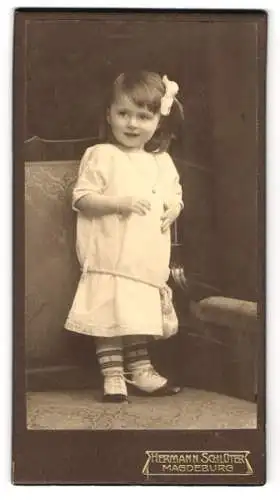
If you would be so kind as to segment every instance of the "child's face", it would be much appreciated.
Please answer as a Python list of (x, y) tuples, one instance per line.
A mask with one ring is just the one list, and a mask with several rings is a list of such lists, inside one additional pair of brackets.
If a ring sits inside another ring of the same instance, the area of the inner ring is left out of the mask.
[(107, 118), (114, 136), (118, 143), (130, 150), (134, 150), (143, 149), (145, 145), (153, 136), (158, 126), (160, 118), (160, 113), (153, 113), (146, 108), (137, 106), (128, 96), (121, 94), (115, 101), (108, 110)]

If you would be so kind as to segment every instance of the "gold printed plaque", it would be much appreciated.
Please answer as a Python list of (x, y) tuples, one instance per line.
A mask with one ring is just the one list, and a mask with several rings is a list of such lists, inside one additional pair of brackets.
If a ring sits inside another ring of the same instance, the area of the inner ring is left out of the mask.
[(168, 475), (211, 475), (248, 476), (253, 474), (253, 470), (249, 460), (250, 451), (185, 451), (146, 451), (147, 460), (143, 468), (142, 473), (147, 477), (151, 476)]

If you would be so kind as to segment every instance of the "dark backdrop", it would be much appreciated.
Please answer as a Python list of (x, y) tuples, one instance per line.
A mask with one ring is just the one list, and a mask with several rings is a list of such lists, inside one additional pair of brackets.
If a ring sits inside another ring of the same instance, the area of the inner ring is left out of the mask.
[[(98, 125), (98, 112), (104, 88), (115, 75), (127, 68), (140, 67), (168, 74), (170, 78), (179, 81), (186, 117), (183, 137), (174, 148), (174, 154), (196, 165), (205, 167), (213, 173), (212, 179), (209, 183), (211, 206), (207, 203), (207, 210), (212, 212), (205, 233), (210, 232), (215, 235), (214, 246), (211, 250), (211, 268), (218, 263), (218, 267), (215, 271), (224, 294), (254, 300), (257, 296), (256, 255), (257, 243), (257, 68), (256, 24), (232, 18), (227, 22), (219, 20), (215, 22), (197, 21), (184, 22), (176, 17), (161, 15), (152, 20), (127, 20), (122, 19), (57, 21), (35, 21), (28, 24), (26, 35), (26, 138), (36, 135), (48, 139), (69, 139), (96, 136)], [(188, 248), (195, 244), (196, 220), (189, 221), (186, 213), (185, 241)], [(205, 193), (202, 199), (196, 199), (197, 211), (205, 209)], [(195, 195), (185, 185), (185, 190), (189, 199)]]

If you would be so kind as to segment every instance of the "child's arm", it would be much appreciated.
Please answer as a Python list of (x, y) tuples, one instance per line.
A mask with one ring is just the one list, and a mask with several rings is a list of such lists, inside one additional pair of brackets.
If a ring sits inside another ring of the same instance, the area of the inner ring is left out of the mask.
[(77, 182), (73, 191), (73, 195), (72, 206), (75, 211), (81, 211), (88, 217), (101, 216), (111, 214), (120, 214), (125, 216), (134, 213), (141, 215), (145, 215), (150, 208), (150, 202), (142, 198), (111, 196), (106, 193), (107, 189), (110, 185), (111, 170), (111, 159), (106, 145), (98, 145), (87, 149), (81, 161), (78, 178)]
[(167, 230), (179, 216), (182, 209), (182, 204), (180, 203), (174, 203), (174, 204), (167, 206), (165, 206), (166, 208), (164, 213), (161, 218), (161, 230), (162, 232), (166, 232)]
[(117, 213), (123, 215), (128, 215), (132, 213), (135, 213), (139, 215), (145, 215), (150, 208), (150, 202), (144, 199), (140, 199), (132, 197), (117, 197), (90, 193), (92, 194), (85, 195), (76, 202), (75, 206), (77, 210), (82, 211), (86, 215), (90, 217), (99, 216)]
[(176, 168), (170, 156), (166, 153), (167, 161), (168, 159), (167, 175), (166, 180), (167, 190), (165, 199), (164, 204), (164, 213), (161, 219), (161, 229), (164, 233), (172, 224), (177, 218), (180, 214), (184, 206), (182, 198), (182, 187), (180, 183), (180, 179)]
[(89, 216), (103, 215), (110, 214), (118, 212), (117, 199), (113, 197), (106, 196), (98, 194), (90, 193), (83, 196), (75, 203), (74, 208), (78, 211), (82, 211), (85, 215)]

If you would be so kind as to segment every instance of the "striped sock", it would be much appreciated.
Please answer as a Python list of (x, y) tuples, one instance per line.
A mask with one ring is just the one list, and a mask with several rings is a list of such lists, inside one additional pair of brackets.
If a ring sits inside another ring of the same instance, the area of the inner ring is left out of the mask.
[(146, 342), (138, 342), (140, 343), (129, 345), (125, 345), (124, 350), (124, 355), (126, 364), (129, 372), (134, 371), (138, 369), (143, 367), (147, 367), (151, 366), (149, 355)]
[(102, 375), (104, 376), (118, 374), (123, 374), (123, 353), (122, 346), (118, 340), (120, 339), (103, 339), (99, 338), (96, 342), (96, 352)]

